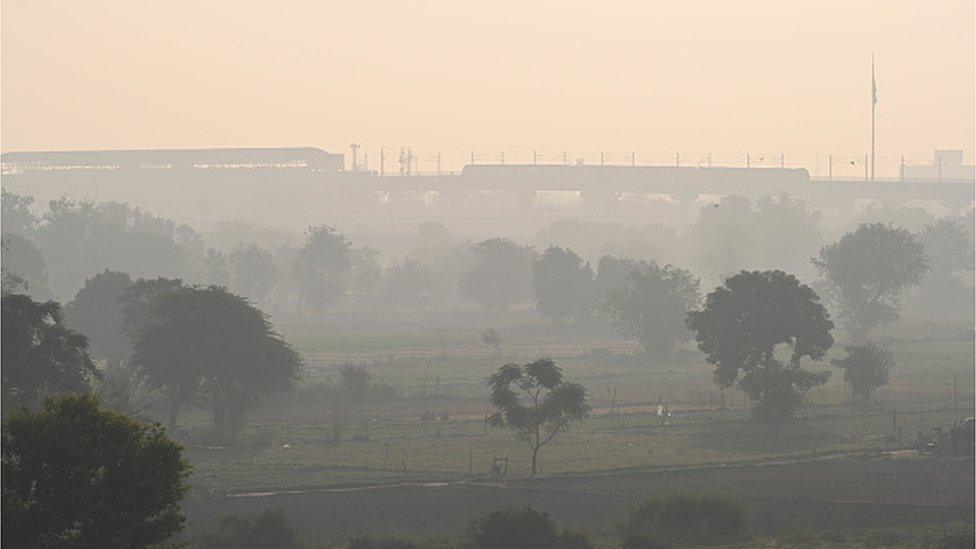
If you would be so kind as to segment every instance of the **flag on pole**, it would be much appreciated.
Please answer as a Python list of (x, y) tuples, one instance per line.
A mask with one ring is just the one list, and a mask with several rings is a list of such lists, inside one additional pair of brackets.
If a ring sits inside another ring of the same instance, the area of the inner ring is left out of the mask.
[(874, 71), (874, 59), (872, 54), (871, 76), (872, 82), (872, 105), (876, 105), (878, 101), (877, 88)]

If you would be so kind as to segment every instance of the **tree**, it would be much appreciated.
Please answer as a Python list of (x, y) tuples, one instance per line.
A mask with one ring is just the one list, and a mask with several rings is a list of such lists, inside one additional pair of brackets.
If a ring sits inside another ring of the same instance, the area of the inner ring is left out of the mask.
[(36, 216), (29, 210), (34, 201), (33, 197), (21, 195), (4, 189), (0, 189), (0, 225), (4, 234), (16, 234), (26, 238), (32, 237), (36, 228), (37, 222)]
[(641, 549), (728, 544), (740, 541), (745, 537), (747, 528), (746, 518), (742, 508), (736, 501), (722, 497), (673, 494), (662, 497), (651, 498), (642, 502), (635, 507), (628, 522), (624, 526), (623, 549)]
[(416, 260), (408, 260), (395, 264), (387, 269), (381, 291), (383, 302), (389, 306), (398, 307), (416, 308), (432, 303), (437, 289), (435, 274), (430, 268)]
[(36, 412), (21, 411), (10, 418), (4, 426), (2, 442), (3, 506), (3, 544), (12, 547), (144, 547), (163, 541), (182, 528), (185, 520), (180, 511), (180, 502), (188, 487), (185, 482), (190, 466), (181, 456), (182, 448), (168, 438), (158, 424), (142, 424), (122, 415), (100, 409), (97, 399), (91, 395), (63, 396), (48, 399), (43, 409)]
[(86, 335), (89, 342), (89, 353), (96, 358), (104, 359), (111, 365), (118, 365), (132, 354), (132, 347), (124, 331), (125, 306), (123, 298), (133, 282), (127, 273), (105, 270), (86, 281), (73, 300), (65, 306), (65, 323), (70, 327)]
[(60, 392), (80, 392), (87, 389), (89, 382), (97, 376), (95, 365), (87, 353), (88, 341), (84, 335), (67, 328), (64, 324), (60, 305), (54, 301), (38, 302), (25, 295), (17, 294), (2, 295), (2, 344), (0, 350), (2, 357), (2, 403), (4, 411), (39, 403), (47, 395)]
[(835, 300), (839, 302), (841, 316), (845, 319), (855, 343), (863, 342), (871, 330), (898, 319), (898, 298), (906, 289), (919, 283), (928, 269), (928, 262), (921, 243), (908, 231), (879, 223), (861, 224), (854, 232), (845, 234), (839, 241), (822, 248), (818, 259), (814, 259), (814, 265), (818, 268)]
[(192, 230), (166, 219), (151, 215), (126, 204), (114, 203), (75, 202), (62, 198), (50, 202), (49, 211), (44, 214), (44, 223), (39, 227), (37, 242), (49, 269), (52, 289), (58, 296), (68, 297), (73, 295), (86, 279), (107, 268), (127, 272), (133, 277), (162, 276), (173, 277), (182, 275), (186, 267), (189, 251), (185, 246), (194, 241), (195, 234)]
[(209, 397), (216, 434), (227, 439), (234, 438), (246, 412), (262, 395), (290, 386), (299, 373), (301, 361), (297, 353), (273, 330), (266, 316), (246, 300), (220, 287), (182, 287), (160, 296), (155, 302), (150, 323), (138, 334), (133, 362), (146, 376), (151, 385), (166, 390), (170, 400), (169, 425), (175, 425), (181, 405), (200, 392)]
[(201, 549), (263, 549), (267, 548), (298, 549), (302, 547), (297, 534), (294, 529), (290, 527), (284, 514), (280, 511), (266, 510), (258, 514), (244, 517), (233, 515), (222, 518), (216, 530), (204, 533), (199, 541)]
[(264, 303), (270, 293), (279, 273), (271, 253), (254, 244), (246, 244), (242, 243), (228, 255), (228, 262), (232, 267), (235, 292), (251, 299), (258, 303)]
[(635, 260), (630, 258), (620, 258), (609, 255), (605, 255), (600, 258), (598, 264), (596, 278), (601, 299), (606, 299), (607, 295), (610, 291), (616, 290), (622, 287), (626, 281), (627, 277), (631, 272), (647, 266), (647, 262)]
[(349, 290), (366, 296), (375, 290), (383, 274), (383, 270), (378, 261), (379, 252), (366, 246), (360, 248), (352, 248), (349, 253), (350, 260), (349, 269), (347, 273), (347, 285)]
[(507, 428), (515, 432), (518, 439), (531, 448), (531, 473), (536, 476), (538, 452), (557, 435), (575, 422), (581, 421), (590, 411), (586, 401), (586, 390), (581, 385), (563, 381), (561, 371), (552, 360), (544, 358), (525, 365), (509, 364), (503, 366), (486, 380), (491, 391), (490, 402), (498, 411), (490, 416), (489, 421), (494, 426)]
[(854, 399), (865, 403), (869, 401), (874, 390), (887, 384), (889, 377), (889, 370), (894, 364), (893, 356), (888, 350), (870, 341), (866, 345), (845, 347), (846, 356), (841, 359), (835, 359), (830, 362), (844, 371), (844, 381), (852, 390), (852, 395)]
[(367, 401), (372, 383), (372, 377), (367, 370), (361, 367), (350, 364), (346, 364), (340, 371), (340, 385), (352, 404), (359, 406), (363, 405)]
[(347, 238), (331, 227), (323, 226), (313, 227), (308, 230), (304, 247), (300, 251), (294, 267), (295, 276), (299, 283), (300, 296), (319, 314), (334, 305), (345, 290), (347, 281), (346, 277), (351, 265), (351, 244)]
[(492, 328), (482, 332), (481, 336), (483, 344), (490, 346), (494, 351), (496, 357), (500, 356), (502, 351), (502, 344), (503, 340), (501, 335), (496, 329)]
[(534, 254), (530, 248), (517, 245), (509, 240), (501, 239), (493, 239), (483, 241), (472, 246), (472, 250), (477, 258), (473, 267), (460, 278), (460, 289), (464, 296), (488, 309), (502, 311), (530, 297), (532, 276), (532, 262)]
[(533, 273), (533, 285), (536, 298), (536, 306), (542, 315), (553, 320), (568, 319), (583, 320), (591, 316), (598, 302), (598, 292), (592, 268), (573, 251), (555, 246), (550, 246), (542, 255), (532, 263)]
[(9, 277), (18, 277), (24, 292), (36, 299), (47, 299), (51, 297), (51, 291), (49, 287), (49, 277), (44, 259), (40, 251), (31, 241), (17, 233), (10, 232), (0, 235), (0, 245), (2, 257), (2, 271)]
[(829, 372), (814, 372), (801, 367), (801, 360), (805, 357), (820, 361), (834, 342), (829, 331), (834, 327), (817, 295), (793, 276), (780, 271), (743, 272), (727, 280), (707, 296), (703, 309), (688, 313), (688, 324), (708, 362), (716, 366), (713, 377), (720, 387), (727, 388), (736, 383), (756, 403), (756, 416), (763, 419), (783, 419), (794, 411), (810, 388), (821, 385), (829, 378)]
[(974, 265), (974, 246), (970, 233), (962, 223), (950, 218), (942, 218), (935, 223), (927, 226), (918, 234), (918, 239), (930, 261), (930, 270), (922, 279), (914, 300), (916, 311), (920, 306), (931, 310), (961, 310), (972, 311), (974, 296), (972, 284)]
[(619, 288), (609, 291), (604, 306), (605, 311), (621, 329), (625, 336), (638, 339), (646, 352), (662, 354), (672, 353), (682, 343), (692, 338), (684, 321), (689, 311), (697, 306), (699, 301), (699, 282), (689, 271), (669, 265), (660, 268), (652, 262), (641, 264), (626, 275), (624, 282)]
[(224, 252), (214, 248), (207, 248), (204, 260), (205, 276), (205, 280), (208, 285), (223, 286), (228, 286), (230, 279), (230, 275), (227, 256)]
[(475, 520), (470, 527), (470, 546), (475, 549), (505, 549), (516, 548), (549, 549), (588, 549), (593, 546), (585, 536), (571, 532), (561, 531), (547, 513), (527, 507), (522, 509), (511, 508), (493, 511)]

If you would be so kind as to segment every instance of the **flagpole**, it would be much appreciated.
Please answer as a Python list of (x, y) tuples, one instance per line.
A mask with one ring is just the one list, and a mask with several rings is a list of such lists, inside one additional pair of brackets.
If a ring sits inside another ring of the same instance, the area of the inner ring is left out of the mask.
[(875, 78), (874, 61), (874, 55), (872, 52), (871, 61), (871, 93), (870, 134), (870, 181), (875, 182), (875, 114), (877, 99), (877, 90)]

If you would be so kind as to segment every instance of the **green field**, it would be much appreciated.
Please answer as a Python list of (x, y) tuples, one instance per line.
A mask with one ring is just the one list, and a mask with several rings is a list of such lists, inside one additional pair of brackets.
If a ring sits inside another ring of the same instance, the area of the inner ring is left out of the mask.
[[(650, 359), (607, 326), (552, 326), (525, 312), (502, 317), (475, 313), (442, 313), (424, 318), (351, 317), (339, 315), (318, 319), (279, 319), (276, 326), (307, 360), (302, 388), (267, 401), (251, 417), (238, 443), (231, 448), (210, 444), (207, 413), (191, 410), (180, 420), (194, 471), (191, 481), (201, 491), (215, 493), (412, 481), (438, 481), (485, 477), (493, 457), (509, 458), (509, 478), (528, 475), (528, 451), (510, 433), (486, 428), (487, 391), (482, 380), (503, 362), (526, 362), (545, 355), (555, 359), (568, 378), (587, 387), (594, 413), (543, 450), (540, 459), (544, 475), (788, 459), (834, 453), (891, 449), (908, 445), (919, 432), (927, 433), (973, 414), (974, 348), (972, 339), (955, 338), (929, 339), (924, 327), (905, 328), (908, 340), (886, 342), (897, 360), (889, 383), (868, 407), (852, 407), (838, 370), (826, 385), (812, 391), (796, 418), (776, 427), (751, 421), (748, 402), (738, 390), (719, 391), (711, 382), (711, 369), (691, 346), (671, 359)], [(392, 388), (397, 395), (356, 408), (346, 406), (329, 395), (340, 366), (348, 361), (365, 366), (377, 382)], [(496, 327), (504, 339), (500, 355), (481, 341), (482, 330)], [(421, 422), (419, 415), (426, 411), (449, 412), (450, 421)], [(654, 413), (658, 402), (666, 403), (674, 415), (668, 427)], [(843, 352), (839, 343), (831, 354)]]

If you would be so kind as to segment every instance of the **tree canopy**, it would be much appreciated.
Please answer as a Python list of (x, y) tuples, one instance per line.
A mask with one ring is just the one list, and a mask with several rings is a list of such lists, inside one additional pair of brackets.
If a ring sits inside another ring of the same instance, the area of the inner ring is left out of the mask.
[(638, 339), (648, 353), (671, 353), (682, 343), (692, 338), (685, 321), (688, 312), (696, 307), (699, 301), (699, 282), (689, 271), (669, 265), (661, 267), (654, 263), (641, 262), (625, 276), (622, 285), (608, 292), (604, 309), (626, 336)]
[(124, 332), (125, 306), (123, 298), (133, 282), (127, 273), (106, 270), (88, 279), (65, 309), (65, 321), (68, 326), (86, 335), (89, 342), (89, 352), (94, 358), (103, 359), (112, 364), (117, 364), (127, 359), (132, 353), (132, 347)]
[(324, 226), (313, 227), (308, 230), (305, 243), (295, 262), (294, 273), (299, 285), (299, 291), (303, 300), (316, 311), (320, 313), (335, 305), (346, 289), (348, 273), (352, 263), (351, 244), (347, 238), (332, 227)]
[[(242, 243), (228, 255), (227, 260), (232, 269), (233, 279), (233, 287), (236, 293), (249, 298), (260, 304), (265, 303), (279, 275), (279, 271), (271, 253), (257, 245)], [(210, 258), (212, 263), (217, 258)]]
[(212, 408), (214, 424), (218, 435), (228, 438), (235, 437), (246, 410), (256, 404), (261, 395), (290, 386), (297, 377), (301, 366), (300, 356), (272, 328), (266, 316), (246, 300), (220, 287), (181, 287), (163, 294), (155, 301), (149, 323), (138, 332), (133, 362), (146, 376), (151, 385), (164, 389), (170, 396), (170, 424), (174, 424), (181, 405), (198, 393), (207, 396)]
[(4, 411), (40, 403), (49, 394), (61, 392), (83, 392), (97, 375), (94, 364), (87, 352), (88, 340), (85, 336), (65, 326), (60, 305), (54, 301), (38, 302), (23, 294), (8, 294), (2, 296), (2, 344), (0, 348), (2, 368), (2, 402)]
[(591, 316), (599, 301), (598, 291), (593, 272), (589, 264), (571, 250), (551, 245), (543, 254), (532, 263), (533, 273), (533, 286), (536, 299), (536, 307), (543, 316), (554, 320), (565, 319), (584, 320)]
[(581, 421), (588, 413), (590, 409), (586, 402), (586, 391), (583, 386), (563, 380), (561, 371), (552, 360), (544, 358), (524, 365), (508, 364), (501, 367), (486, 380), (491, 392), (490, 403), (498, 410), (488, 418), (492, 425), (512, 429), (520, 441), (527, 443), (532, 452), (531, 464), (533, 477), (537, 471), (537, 461), (539, 450), (574, 422)]
[(122, 415), (99, 409), (98, 400), (89, 395), (64, 396), (48, 399), (42, 411), (15, 413), (4, 425), (2, 441), (3, 544), (13, 547), (143, 547), (163, 541), (181, 529), (185, 520), (180, 511), (180, 502), (187, 489), (188, 463), (182, 458), (180, 446), (167, 438), (161, 426), (142, 424)]
[(865, 345), (845, 347), (845, 357), (830, 361), (833, 365), (843, 370), (845, 383), (851, 388), (854, 399), (863, 402), (867, 402), (874, 390), (883, 386), (888, 382), (890, 369), (894, 363), (893, 356), (888, 350), (873, 342), (869, 342)]
[(462, 295), (488, 309), (495, 310), (505, 310), (513, 305), (527, 300), (531, 295), (533, 251), (527, 247), (518, 245), (508, 240), (497, 238), (479, 242), (471, 247), (477, 259), (473, 267), (461, 276), (460, 287)]
[(861, 224), (854, 232), (845, 234), (840, 240), (821, 249), (819, 258), (812, 260), (825, 280), (833, 298), (839, 303), (841, 315), (850, 329), (854, 342), (863, 342), (871, 330), (898, 319), (898, 298), (906, 289), (919, 283), (928, 269), (928, 261), (922, 245), (910, 231), (879, 223)]
[(819, 362), (834, 342), (830, 332), (833, 327), (826, 310), (813, 290), (802, 284), (793, 276), (781, 271), (742, 271), (707, 295), (703, 309), (688, 314), (688, 325), (695, 333), (695, 337), (708, 362), (716, 367), (713, 378), (720, 387), (727, 388), (736, 383), (756, 404), (756, 415), (761, 418), (779, 419), (788, 416), (801, 403), (806, 391), (827, 381), (830, 372), (814, 372), (801, 367), (801, 359), (808, 357)]

